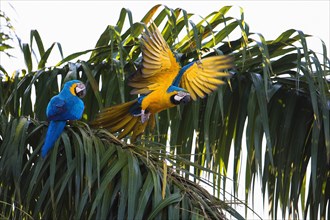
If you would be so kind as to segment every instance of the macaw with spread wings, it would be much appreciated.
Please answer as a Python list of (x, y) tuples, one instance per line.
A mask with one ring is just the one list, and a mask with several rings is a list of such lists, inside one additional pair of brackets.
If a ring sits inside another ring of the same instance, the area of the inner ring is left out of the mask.
[(184, 104), (199, 97), (202, 98), (216, 90), (219, 86), (225, 82), (218, 78), (231, 76), (228, 72), (224, 72), (225, 70), (233, 67), (232, 60), (229, 56), (222, 55), (209, 57), (189, 63), (182, 68), (163, 37), (155, 25), (151, 25), (150, 31), (143, 32), (141, 39), (142, 65), (129, 79), (128, 85), (134, 88), (130, 94), (140, 94), (140, 97), (135, 100), (104, 109), (97, 116), (92, 125), (105, 128), (112, 132), (120, 132), (118, 138), (122, 138), (132, 133), (131, 140), (134, 142), (138, 136), (142, 134), (148, 124), (152, 127), (154, 126), (154, 115), (161, 111), (175, 106), (182, 103)]

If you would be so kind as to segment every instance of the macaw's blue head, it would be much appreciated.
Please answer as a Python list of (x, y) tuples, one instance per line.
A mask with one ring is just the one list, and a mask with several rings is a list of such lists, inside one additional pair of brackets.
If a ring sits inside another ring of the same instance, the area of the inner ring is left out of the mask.
[(77, 96), (80, 98), (83, 98), (86, 94), (86, 87), (81, 81), (77, 80), (72, 80), (65, 83), (63, 89), (61, 90), (65, 92), (70, 91), (70, 92), (72, 95)]

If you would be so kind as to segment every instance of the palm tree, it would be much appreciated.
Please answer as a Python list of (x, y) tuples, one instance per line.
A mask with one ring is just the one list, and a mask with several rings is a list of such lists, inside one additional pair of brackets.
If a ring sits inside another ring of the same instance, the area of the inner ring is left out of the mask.
[[(17, 72), (11, 77), (2, 70), (0, 101), (1, 105), (0, 120), (0, 205), (2, 216), (9, 218), (41, 218), (144, 219), (203, 218), (222, 219), (229, 215), (238, 218), (242, 218), (228, 201), (228, 194), (225, 190), (229, 180), (233, 186), (235, 202), (245, 203), (236, 199), (241, 169), (245, 165), (245, 197), (258, 186), (253, 183), (260, 177), (263, 196), (268, 194), (271, 218), (276, 219), (280, 204), (282, 217), (327, 218), (329, 211), (330, 186), (329, 179), (330, 144), (329, 115), (329, 60), (324, 42), (324, 54), (320, 55), (307, 48), (308, 35), (296, 30), (287, 30), (274, 40), (265, 40), (261, 34), (251, 33), (242, 13), (241, 19), (227, 16), (232, 7), (226, 6), (197, 22), (190, 20), (192, 14), (182, 9), (171, 9), (162, 5), (153, 6), (142, 20), (134, 23), (130, 11), (123, 9), (116, 25), (109, 25), (101, 35), (94, 49), (80, 52), (65, 57), (55, 67), (47, 67), (46, 62), (55, 45), (46, 50), (37, 31), (31, 31), (31, 42), (35, 42), (37, 49), (28, 44), (21, 44), (27, 68)], [(215, 54), (231, 54), (235, 59), (236, 68), (232, 70), (233, 75), (228, 84), (206, 98), (157, 114), (155, 131), (148, 131), (136, 145), (130, 145), (128, 139), (120, 140), (106, 130), (89, 128), (88, 122), (94, 118), (100, 109), (132, 99), (125, 79), (139, 66), (141, 55), (138, 37), (151, 20), (161, 28), (164, 38), (176, 54), (182, 65), (193, 59)], [(82, 121), (71, 123), (65, 130), (48, 158), (42, 160), (40, 153), (47, 127), (45, 111), (48, 102), (59, 90), (64, 81), (75, 78), (86, 82), (88, 92), (84, 100), (86, 106)], [(32, 50), (39, 54), (38, 67), (33, 69)], [(71, 61), (82, 55), (92, 53), (87, 61)], [(238, 39), (228, 40), (234, 31), (241, 33)], [(201, 187), (200, 182), (213, 190), (214, 196)], [(233, 176), (226, 176), (230, 165), (234, 171)], [(247, 158), (241, 157), (243, 147), (247, 149)], [(129, 29), (123, 30), (124, 23), (129, 22)], [(228, 158), (232, 150), (234, 157), (233, 162)], [(300, 215), (299, 208), (304, 211)]]

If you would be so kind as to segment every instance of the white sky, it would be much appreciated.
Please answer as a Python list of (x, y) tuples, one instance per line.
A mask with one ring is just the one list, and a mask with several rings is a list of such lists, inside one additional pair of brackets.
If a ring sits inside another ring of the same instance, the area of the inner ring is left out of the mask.
[[(228, 5), (232, 5), (236, 6), (227, 14), (233, 17), (240, 18), (240, 13), (239, 6), (243, 7), (245, 14), (245, 21), (249, 24), (251, 32), (257, 32), (262, 34), (268, 40), (274, 39), (287, 30), (293, 28), (323, 39), (328, 48), (328, 56), (329, 58), (330, 36), (329, 28), (330, 14), (330, 4), (328, 0), (320, 1), (206, 1), (90, 1), (12, 1), (0, 0), (0, 8), (12, 19), (12, 23), (16, 30), (17, 35), (26, 43), (30, 43), (30, 30), (37, 29), (44, 43), (45, 49), (49, 48), (53, 42), (58, 42), (62, 45), (64, 56), (80, 51), (93, 48), (102, 32), (104, 31), (107, 25), (115, 25), (118, 19), (121, 8), (128, 8), (132, 13), (134, 22), (139, 21), (153, 5), (160, 3), (174, 9), (178, 7), (201, 16), (205, 16), (222, 7)], [(7, 71), (11, 72), (18, 69), (25, 68), (24, 62), (22, 56), (19, 51), (12, 52), (18, 59), (9, 59), (5, 56), (0, 57), (0, 61)], [(318, 38), (314, 38), (308, 41), (309, 48), (315, 51), (322, 52), (321, 42)], [(60, 61), (60, 55), (54, 47), (53, 54), (46, 66), (51, 66)], [(260, 200), (255, 197), (255, 210), (262, 216), (267, 218), (267, 213), (260, 207), (261, 195)], [(244, 198), (244, 192), (240, 198)], [(241, 187), (244, 188), (244, 182)]]
[[(330, 18), (329, 11), (330, 6), (329, 1), (228, 1), (113, 1), (12, 1), (0, 0), (0, 8), (10, 17), (18, 35), (23, 42), (30, 43), (30, 30), (37, 29), (44, 43), (45, 49), (48, 49), (53, 42), (60, 42), (65, 56), (69, 55), (75, 52), (93, 48), (102, 32), (104, 31), (107, 25), (115, 25), (118, 19), (121, 8), (126, 8), (130, 9), (133, 15), (133, 21), (139, 21), (153, 5), (160, 3), (164, 4), (171, 8), (182, 8), (197, 15), (204, 16), (227, 5), (232, 5), (237, 6), (231, 9), (228, 15), (239, 18), (240, 16), (239, 6), (243, 7), (245, 14), (245, 20), (249, 24), (251, 32), (258, 32), (264, 35), (267, 40), (275, 39), (283, 32), (291, 28), (301, 30), (305, 33), (320, 37), (326, 44), (329, 48), (330, 42), (329, 22)], [(13, 54), (19, 58), (16, 60), (9, 60), (5, 57), (1, 57), (1, 63), (11, 72), (17, 69), (25, 68), (21, 53), (18, 51)], [(321, 52), (321, 41), (317, 38), (313, 38), (309, 44), (310, 48), (317, 52)], [(55, 47), (47, 65), (50, 66), (54, 65), (61, 59)]]

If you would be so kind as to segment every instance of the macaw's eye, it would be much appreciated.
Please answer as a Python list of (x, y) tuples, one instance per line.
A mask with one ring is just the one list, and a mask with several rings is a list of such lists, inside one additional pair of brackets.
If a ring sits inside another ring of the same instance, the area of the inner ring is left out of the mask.
[(183, 104), (188, 104), (186, 103), (190, 102), (191, 98), (190, 94), (186, 92), (181, 91), (179, 92), (178, 93), (178, 94), (171, 96), (171, 98), (170, 99), (173, 104), (177, 105), (182, 103)]
[(86, 88), (84, 84), (82, 83), (77, 83), (77, 86), (75, 87), (75, 91), (76, 95), (80, 98), (83, 98), (86, 94)]

